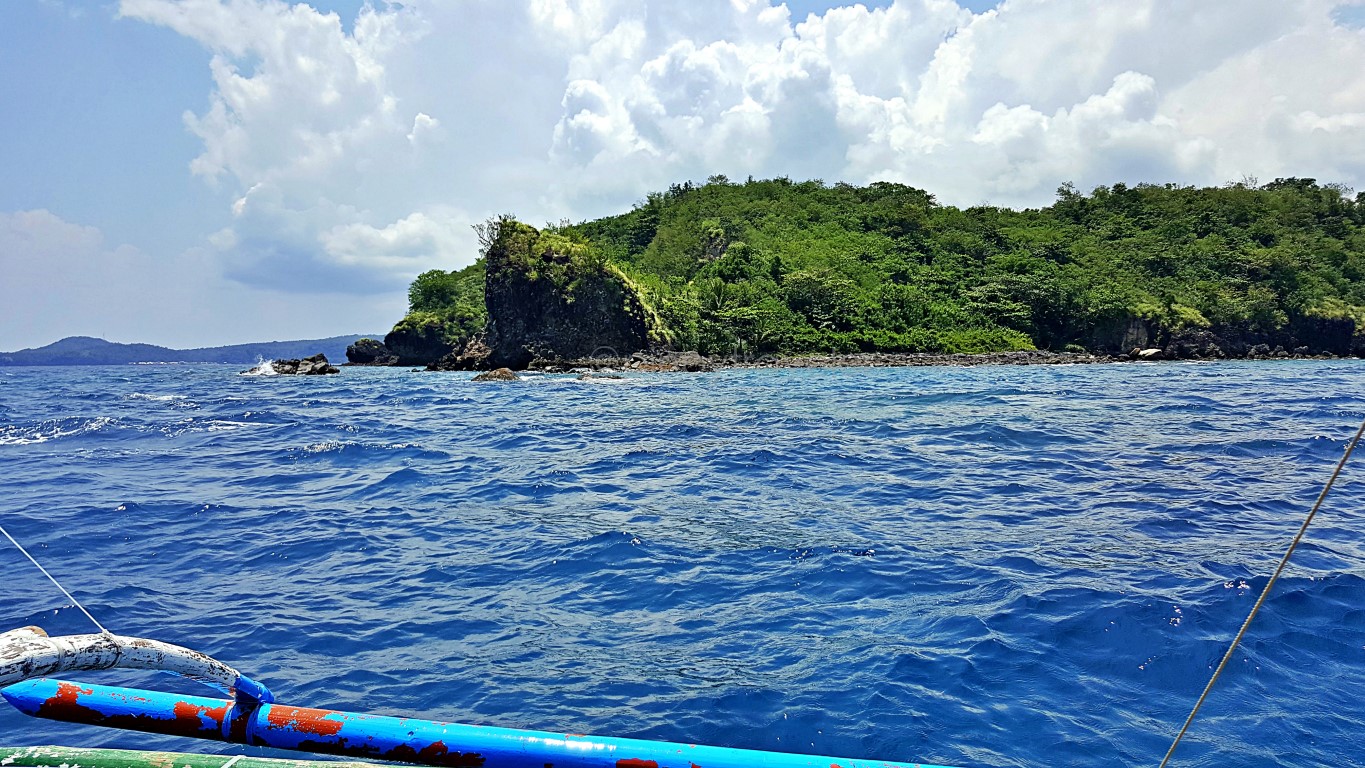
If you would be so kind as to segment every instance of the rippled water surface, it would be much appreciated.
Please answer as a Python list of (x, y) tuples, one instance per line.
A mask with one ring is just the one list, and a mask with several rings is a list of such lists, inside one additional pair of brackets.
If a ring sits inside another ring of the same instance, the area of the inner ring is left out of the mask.
[[(282, 702), (486, 724), (979, 767), (1155, 765), (1365, 412), (1365, 364), (1289, 361), (1229, 364), (754, 371), (642, 376), (595, 384), (549, 375), (511, 384), (471, 384), (467, 375), (350, 368), (333, 377), (248, 377), (217, 367), (0, 368), (0, 519), (112, 630), (198, 647), (271, 684)], [(1179, 753), (1177, 766), (1365, 765), (1365, 454), (1340, 483)], [(12, 548), (1, 548), (0, 628), (39, 624), (54, 634), (90, 631), (87, 621)], [(2, 741), (220, 751), (224, 746), (32, 720), (0, 710)], [(100, 673), (82, 679), (181, 687), (177, 679)]]

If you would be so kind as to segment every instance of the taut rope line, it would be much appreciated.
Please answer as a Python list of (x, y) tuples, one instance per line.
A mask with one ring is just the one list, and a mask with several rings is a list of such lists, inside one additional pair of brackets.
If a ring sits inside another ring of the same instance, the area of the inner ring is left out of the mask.
[(1165, 768), (1222, 672), (1229, 662), (1252, 621), (1266, 600), (1277, 580), (1287, 565), (1293, 553), (1302, 540), (1308, 528), (1365, 431), (1365, 420), (1347, 446), (1345, 451), (1279, 563), (1207, 684), (1161, 762), (1159, 768)]
[(0, 532), (45, 576), (99, 629), (103, 635), (113, 635), (94, 618), (92, 614), (41, 565), (1, 524)]

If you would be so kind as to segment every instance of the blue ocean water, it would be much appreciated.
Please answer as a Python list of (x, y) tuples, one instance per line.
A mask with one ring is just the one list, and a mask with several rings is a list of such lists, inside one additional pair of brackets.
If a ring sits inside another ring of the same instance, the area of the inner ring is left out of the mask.
[[(333, 377), (250, 377), (219, 367), (0, 368), (0, 520), (112, 630), (197, 647), (269, 683), (284, 703), (506, 726), (964, 766), (1155, 766), (1365, 412), (1365, 367), (1354, 361), (1034, 367), (765, 370), (643, 375), (606, 383), (549, 375), (514, 384), (472, 384), (466, 375), (351, 368)], [(1365, 765), (1365, 453), (1343, 477), (1176, 758), (1184, 766)], [(1, 546), (0, 628), (39, 624), (53, 634), (90, 632), (89, 623), (13, 549)], [(0, 708), (0, 742), (225, 751), (233, 747), (32, 720)], [(203, 692), (167, 676), (108, 672), (81, 679)]]

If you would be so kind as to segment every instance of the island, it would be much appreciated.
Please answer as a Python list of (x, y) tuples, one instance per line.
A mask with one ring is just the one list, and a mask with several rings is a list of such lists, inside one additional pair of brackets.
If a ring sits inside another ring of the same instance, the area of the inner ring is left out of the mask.
[(684, 353), (733, 364), (778, 359), (863, 359), (955, 355), (1024, 362), (1115, 359), (1257, 358), (1365, 355), (1365, 194), (1299, 177), (1202, 188), (1174, 185), (1101, 186), (1085, 194), (1065, 184), (1047, 208), (1019, 210), (983, 205), (963, 208), (939, 204), (928, 191), (885, 181), (861, 186), (781, 178), (737, 183), (716, 175), (703, 184), (683, 183), (646, 197), (629, 212), (590, 221), (533, 227), (507, 214), (477, 226), (482, 250), (474, 264), (456, 271), (423, 271), (409, 287), (409, 311), (381, 341), (372, 338), (351, 347), (352, 362), (458, 370), (525, 369), (604, 359), (658, 369)]
[(65, 338), (46, 346), (6, 353), (0, 352), (0, 366), (9, 365), (38, 366), (220, 363), (253, 364), (261, 361), (306, 357), (318, 352), (339, 359), (353, 343), (367, 337), (360, 335), (348, 335), (312, 340), (258, 342), (228, 346), (187, 349), (175, 349), (149, 344), (128, 344), (111, 342), (98, 338), (79, 336)]

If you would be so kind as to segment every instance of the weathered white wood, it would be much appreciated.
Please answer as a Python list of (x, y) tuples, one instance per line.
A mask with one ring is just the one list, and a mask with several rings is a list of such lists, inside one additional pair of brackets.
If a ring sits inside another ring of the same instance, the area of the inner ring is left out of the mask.
[(157, 670), (178, 673), (220, 686), (225, 690), (232, 689), (240, 676), (236, 670), (200, 652), (157, 641), (106, 634), (97, 634), (50, 637), (39, 627), (25, 627), (0, 634), (0, 688), (25, 680), (73, 670), (97, 670), (115, 668)]

